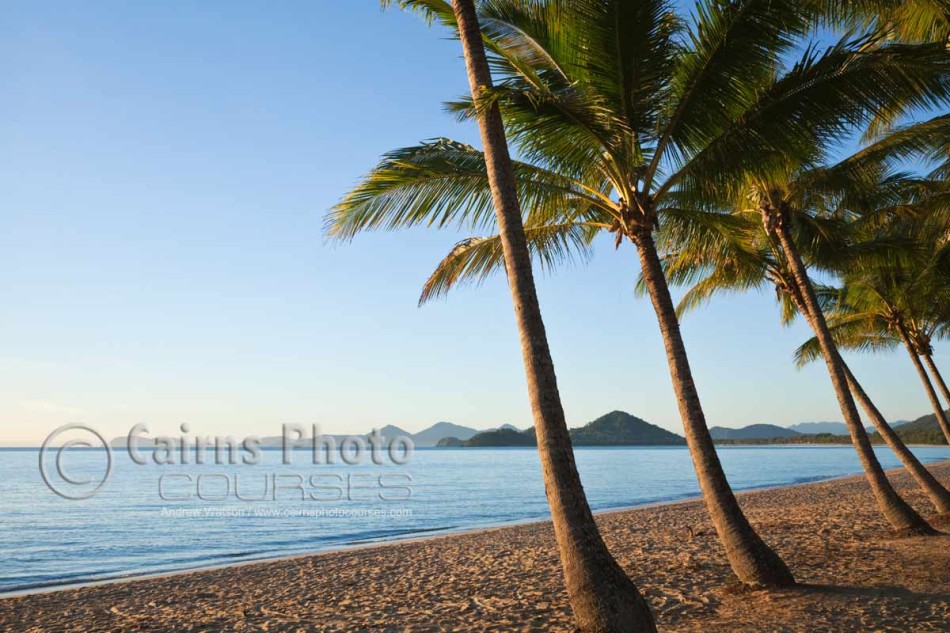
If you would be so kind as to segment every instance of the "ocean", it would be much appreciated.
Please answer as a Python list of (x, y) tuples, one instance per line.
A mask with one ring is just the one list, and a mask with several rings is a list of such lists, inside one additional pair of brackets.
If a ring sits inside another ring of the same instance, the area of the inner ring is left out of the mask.
[[(38, 449), (0, 449), (0, 592), (6, 593), (204, 567), (543, 519), (548, 514), (537, 454), (533, 448), (456, 449), (417, 449), (406, 463), (313, 464), (310, 451), (293, 451), (291, 464), (283, 464), (280, 450), (264, 450), (260, 464), (135, 464), (122, 449), (113, 450), (111, 475), (93, 496), (79, 500), (62, 498), (48, 487), (40, 473)], [(585, 491), (595, 511), (681, 500), (700, 495), (686, 447), (583, 448), (575, 450)], [(742, 490), (818, 481), (862, 472), (854, 450), (844, 446), (750, 446), (718, 448), (732, 488)], [(106, 450), (71, 450), (62, 465), (71, 481), (98, 481), (105, 471)], [(912, 448), (924, 463), (950, 459), (950, 446)], [(886, 468), (900, 466), (890, 449), (877, 447), (877, 455)], [(54, 464), (47, 459), (47, 475)]]

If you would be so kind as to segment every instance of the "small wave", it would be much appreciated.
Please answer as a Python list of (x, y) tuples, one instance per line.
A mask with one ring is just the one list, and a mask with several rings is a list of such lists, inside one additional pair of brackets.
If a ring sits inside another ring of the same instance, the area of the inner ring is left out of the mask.
[(459, 528), (455, 525), (411, 528), (396, 530), (381, 530), (368, 532), (362, 537), (345, 541), (346, 544), (356, 544), (389, 540), (393, 539), (396, 537), (447, 531), (450, 531)]

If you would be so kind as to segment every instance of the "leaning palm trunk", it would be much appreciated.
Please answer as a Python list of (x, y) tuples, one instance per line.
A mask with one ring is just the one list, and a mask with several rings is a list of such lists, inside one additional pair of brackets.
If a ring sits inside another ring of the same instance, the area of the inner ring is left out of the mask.
[(803, 262), (789, 231), (787, 210), (774, 208), (770, 205), (762, 209), (763, 220), (767, 233), (776, 236), (785, 255), (792, 275), (807, 311), (807, 319), (816, 336), (829, 372), (836, 395), (853, 443), (879, 508), (894, 530), (900, 535), (923, 535), (936, 533), (922, 517), (901, 498), (891, 485), (873, 451), (870, 441), (861, 421), (847, 381), (843, 360), (838, 351)]
[(940, 514), (950, 514), (950, 493), (920, 462), (886, 421), (880, 412), (870, 399), (847, 365), (843, 365), (850, 389), (872, 423), (887, 445), (898, 457), (906, 469), (914, 478), (922, 490), (928, 497)]
[[(598, 530), (585, 496), (577, 470), (537, 297), (508, 148), (499, 108), (493, 104), (480, 112), (479, 125), (491, 191), (504, 253), (505, 264), (520, 336), (543, 476), (566, 584), (575, 618), (580, 629), (586, 632), (648, 632), (656, 630), (649, 608), (637, 589), (608, 551)], [(492, 84), (473, 0), (454, 0), (453, 4), (464, 54), (472, 96), (477, 103)]]
[(726, 478), (709, 432), (689, 364), (676, 313), (653, 238), (649, 230), (642, 230), (635, 239), (645, 284), (658, 319), (687, 442), (707, 509), (733, 569), (739, 579), (746, 584), (765, 586), (784, 586), (794, 584), (794, 578), (785, 563), (758, 535), (746, 519)]
[(950, 389), (941, 374), (934, 362), (932, 356), (930, 353), (922, 355), (929, 369), (941, 391), (945, 402), (950, 407)]
[(950, 423), (944, 410), (941, 404), (937, 393), (931, 381), (906, 328), (899, 319), (896, 325), (900, 337), (906, 348), (928, 396), (935, 414), (938, 424), (947, 440), (950, 445)]
[[(921, 463), (887, 422), (842, 358), (841, 363), (851, 392), (889, 448), (896, 454), (906, 469), (914, 478), (941, 515), (950, 514), (950, 493)], [(803, 316), (813, 328), (812, 315), (804, 301), (803, 292), (796, 286), (786, 287), (790, 298)]]

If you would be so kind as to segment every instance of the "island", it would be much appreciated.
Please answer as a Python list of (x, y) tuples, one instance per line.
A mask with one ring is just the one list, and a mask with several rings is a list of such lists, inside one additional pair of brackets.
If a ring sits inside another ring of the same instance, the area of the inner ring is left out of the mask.
[[(570, 429), (573, 446), (623, 446), (646, 445), (685, 445), (685, 438), (623, 411), (616, 410), (602, 416), (582, 427)], [(455, 437), (442, 438), (436, 446), (443, 447), (502, 447), (535, 446), (537, 442), (534, 428), (520, 430), (507, 426), (501, 428), (477, 433), (465, 441)]]

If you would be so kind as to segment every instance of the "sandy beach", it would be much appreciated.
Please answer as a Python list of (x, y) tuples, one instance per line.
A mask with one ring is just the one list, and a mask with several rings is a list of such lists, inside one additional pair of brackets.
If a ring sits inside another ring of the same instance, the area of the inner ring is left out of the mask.
[[(549, 523), (534, 523), (394, 544), (0, 599), (0, 631), (569, 631), (573, 629)], [(819, 483), (743, 493), (740, 500), (751, 521), (788, 562), (802, 586), (777, 592), (748, 591), (735, 584), (701, 502), (693, 501), (599, 514), (597, 518), (609, 548), (646, 595), (662, 631), (948, 631), (950, 622), (950, 536), (892, 540), (861, 476)], [(903, 471), (889, 471), (892, 481), (919, 511), (932, 518), (932, 508)], [(946, 484), (950, 484), (950, 461), (929, 467)]]

